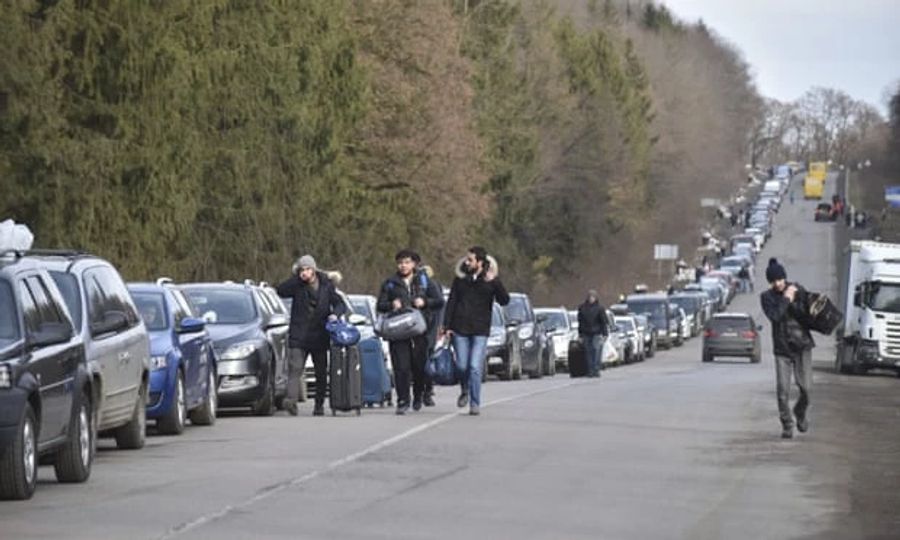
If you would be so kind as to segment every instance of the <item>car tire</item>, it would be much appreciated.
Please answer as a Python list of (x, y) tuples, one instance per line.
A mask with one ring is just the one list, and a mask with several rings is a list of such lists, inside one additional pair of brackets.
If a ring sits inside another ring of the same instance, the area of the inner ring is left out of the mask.
[(135, 405), (132, 417), (128, 424), (115, 429), (114, 435), (118, 449), (140, 449), (145, 445), (146, 439), (146, 413), (147, 391), (146, 385), (142, 384)]
[(0, 499), (13, 500), (23, 500), (31, 498), (35, 490), (38, 471), (38, 426), (30, 403), (25, 403), (19, 424), (19, 428), (14, 438), (0, 454)]
[(512, 380), (514, 375), (514, 366), (511, 354), (507, 354), (507, 357), (502, 371), (498, 373), (499, 379), (505, 381)]
[(93, 419), (93, 409), (88, 393), (83, 393), (70, 421), (69, 438), (66, 442), (56, 453), (54, 461), (54, 468), (57, 481), (65, 483), (78, 483), (86, 481), (90, 476), (93, 457), (93, 442), (94, 432), (92, 423)]
[(486, 356), (482, 361), (481, 382), (484, 383), (487, 381), (488, 371), (487, 373), (488, 367), (488, 362)]
[(273, 371), (270, 367), (270, 372), (267, 374), (266, 387), (264, 394), (253, 406), (253, 414), (260, 416), (272, 416), (275, 412), (274, 400), (275, 396)]
[(760, 363), (761, 361), (761, 356), (759, 353), (752, 355), (750, 360), (751, 362), (752, 363)]
[(168, 435), (178, 435), (184, 432), (187, 419), (187, 412), (183, 371), (177, 370), (173, 400), (172, 404), (168, 412), (157, 421), (160, 433)]
[(202, 405), (190, 412), (190, 420), (193, 425), (202, 425), (207, 426), (214, 425), (216, 421), (218, 399), (217, 398), (217, 378), (215, 372), (211, 370), (209, 373), (209, 378), (207, 390), (207, 394)]

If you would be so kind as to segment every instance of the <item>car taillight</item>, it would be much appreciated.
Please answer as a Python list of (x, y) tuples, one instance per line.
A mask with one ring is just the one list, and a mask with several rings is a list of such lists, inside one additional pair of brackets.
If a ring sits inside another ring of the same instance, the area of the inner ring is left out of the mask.
[(743, 338), (755, 338), (757, 334), (756, 333), (755, 331), (751, 330), (740, 333)]
[(716, 332), (714, 330), (710, 329), (706, 329), (704, 332), (704, 337), (708, 337), (707, 338), (716, 336)]

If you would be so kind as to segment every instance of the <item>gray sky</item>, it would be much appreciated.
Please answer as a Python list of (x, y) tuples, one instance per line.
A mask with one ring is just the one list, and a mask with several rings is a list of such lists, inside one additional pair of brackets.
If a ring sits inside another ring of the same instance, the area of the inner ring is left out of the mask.
[(796, 99), (812, 86), (824, 86), (843, 90), (856, 99), (867, 101), (885, 113), (886, 107), (883, 97), (885, 89), (900, 78), (900, 0), (661, 0), (665, 5), (687, 22), (695, 22), (700, 18), (720, 35), (741, 50), (754, 72), (757, 84), (763, 95), (785, 101)]

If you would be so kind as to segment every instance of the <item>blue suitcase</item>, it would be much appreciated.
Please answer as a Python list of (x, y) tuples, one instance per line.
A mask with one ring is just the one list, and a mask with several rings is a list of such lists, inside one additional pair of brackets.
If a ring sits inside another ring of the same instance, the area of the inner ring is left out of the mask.
[(386, 404), (392, 406), (392, 386), (391, 379), (386, 367), (381, 341), (377, 338), (369, 338), (360, 341), (358, 345), (361, 353), (363, 392), (363, 402), (365, 406), (372, 407), (375, 403), (382, 407)]

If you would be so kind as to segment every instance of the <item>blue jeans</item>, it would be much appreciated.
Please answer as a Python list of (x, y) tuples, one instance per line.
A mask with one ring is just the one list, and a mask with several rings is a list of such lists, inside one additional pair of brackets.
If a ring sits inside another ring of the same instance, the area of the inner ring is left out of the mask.
[(456, 355), (457, 366), (461, 374), (461, 388), (463, 392), (468, 392), (471, 405), (480, 406), (480, 391), (482, 375), (482, 369), (486, 352), (487, 336), (475, 335), (462, 335), (455, 332), (451, 338)]
[(600, 363), (599, 359), (600, 351), (600, 341), (597, 335), (591, 335), (585, 334), (581, 336), (585, 351), (589, 376), (594, 376), (598, 374), (600, 369)]

